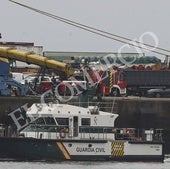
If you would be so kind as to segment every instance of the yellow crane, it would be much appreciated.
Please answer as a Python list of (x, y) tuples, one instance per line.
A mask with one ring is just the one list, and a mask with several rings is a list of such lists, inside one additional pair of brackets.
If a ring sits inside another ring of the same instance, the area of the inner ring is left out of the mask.
[(47, 68), (56, 70), (61, 71), (66, 73), (67, 77), (68, 77), (74, 74), (74, 71), (70, 69), (68, 64), (60, 62), (50, 58), (47, 58), (43, 56), (37, 55), (32, 52), (26, 52), (15, 49), (17, 48), (4, 47), (0, 47), (0, 57), (8, 59), (14, 59), (18, 61), (21, 61), (26, 63), (33, 64), (40, 66), (46, 67)]

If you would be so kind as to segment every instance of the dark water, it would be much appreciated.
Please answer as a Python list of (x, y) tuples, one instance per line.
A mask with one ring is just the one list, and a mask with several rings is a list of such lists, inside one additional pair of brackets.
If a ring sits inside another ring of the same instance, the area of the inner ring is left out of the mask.
[(124, 162), (57, 162), (53, 163), (41, 162), (0, 162), (0, 169), (170, 169), (170, 160), (169, 160), (162, 163), (152, 163), (134, 162), (128, 162), (130, 163)]

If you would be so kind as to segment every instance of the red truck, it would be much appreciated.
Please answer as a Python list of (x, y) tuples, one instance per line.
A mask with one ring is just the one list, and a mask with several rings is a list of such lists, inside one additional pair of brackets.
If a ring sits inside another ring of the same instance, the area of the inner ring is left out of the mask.
[[(127, 95), (142, 96), (146, 96), (149, 89), (156, 89), (154, 88), (165, 89), (170, 88), (170, 70), (114, 70), (113, 73), (114, 80), (113, 81), (113, 91), (117, 91), (115, 95)], [(116, 88), (117, 90), (114, 89)]]
[(74, 76), (71, 80), (64, 81), (61, 83), (60, 84), (58, 88), (59, 94), (64, 95), (70, 95), (74, 93), (72, 93), (72, 89), (76, 92), (73, 94), (77, 94), (80, 92), (84, 90), (86, 90), (87, 87), (92, 87), (96, 88), (99, 93), (104, 96), (118, 96), (125, 95), (126, 93), (126, 84), (123, 79), (123, 75), (119, 72), (121, 71), (114, 70), (110, 71), (111, 70), (105, 71), (99, 70), (94, 70), (90, 69), (82, 75), (76, 76), (78, 75)]
[(170, 88), (170, 71), (169, 69), (159, 70), (150, 70), (146, 69), (142, 70), (126, 69), (111, 69), (107, 71), (103, 71), (91, 70), (88, 72), (90, 77), (89, 79), (90, 79), (92, 84), (98, 83), (98, 87), (101, 94), (105, 96), (127, 96), (131, 95), (136, 96), (146, 96), (149, 89), (165, 89)]

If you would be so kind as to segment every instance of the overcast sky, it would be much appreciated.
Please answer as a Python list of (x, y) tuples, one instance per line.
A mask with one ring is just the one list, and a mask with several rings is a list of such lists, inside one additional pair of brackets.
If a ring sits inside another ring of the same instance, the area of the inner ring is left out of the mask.
[[(154, 33), (157, 37), (159, 41), (159, 46), (170, 50), (170, 1), (168, 0), (101, 0), (17, 0), (17, 1), (25, 4), (51, 13), (63, 17), (100, 29), (119, 35), (133, 39), (139, 39), (142, 34), (149, 31)], [(107, 52), (117, 52), (122, 45), (123, 44), (79, 29), (47, 17), (24, 8), (12, 3), (7, 0), (1, 0), (0, 9), (0, 15), (1, 19), (0, 24), (0, 32), (2, 35), (1, 41), (31, 42), (33, 42), (38, 46), (43, 46), (45, 51), (77, 51)], [(153, 39), (145, 35), (144, 42), (155, 45)], [(122, 52), (136, 51), (134, 49), (127, 49)], [(152, 53), (148, 53), (146, 54), (156, 55)]]

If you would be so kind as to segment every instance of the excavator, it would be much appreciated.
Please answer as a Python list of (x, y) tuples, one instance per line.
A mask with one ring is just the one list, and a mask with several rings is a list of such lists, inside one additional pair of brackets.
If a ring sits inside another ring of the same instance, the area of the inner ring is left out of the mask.
[(34, 64), (39, 66), (42, 67), (59, 71), (64, 72), (67, 78), (75, 73), (74, 72), (74, 71), (70, 69), (68, 65), (65, 63), (59, 62), (53, 59), (52, 59), (37, 55), (31, 52), (26, 52), (15, 49), (17, 48), (5, 47), (0, 47), (0, 68), (1, 66), (0, 73), (0, 95), (7, 96), (11, 95), (11, 86), (13, 86), (18, 89), (19, 93), (18, 95), (24, 96), (27, 94), (28, 90), (28, 86), (27, 84), (23, 85), (14, 80), (10, 77), (9, 68), (10, 70), (9, 61), (7, 60), (15, 60), (24, 62), (30, 64)]

